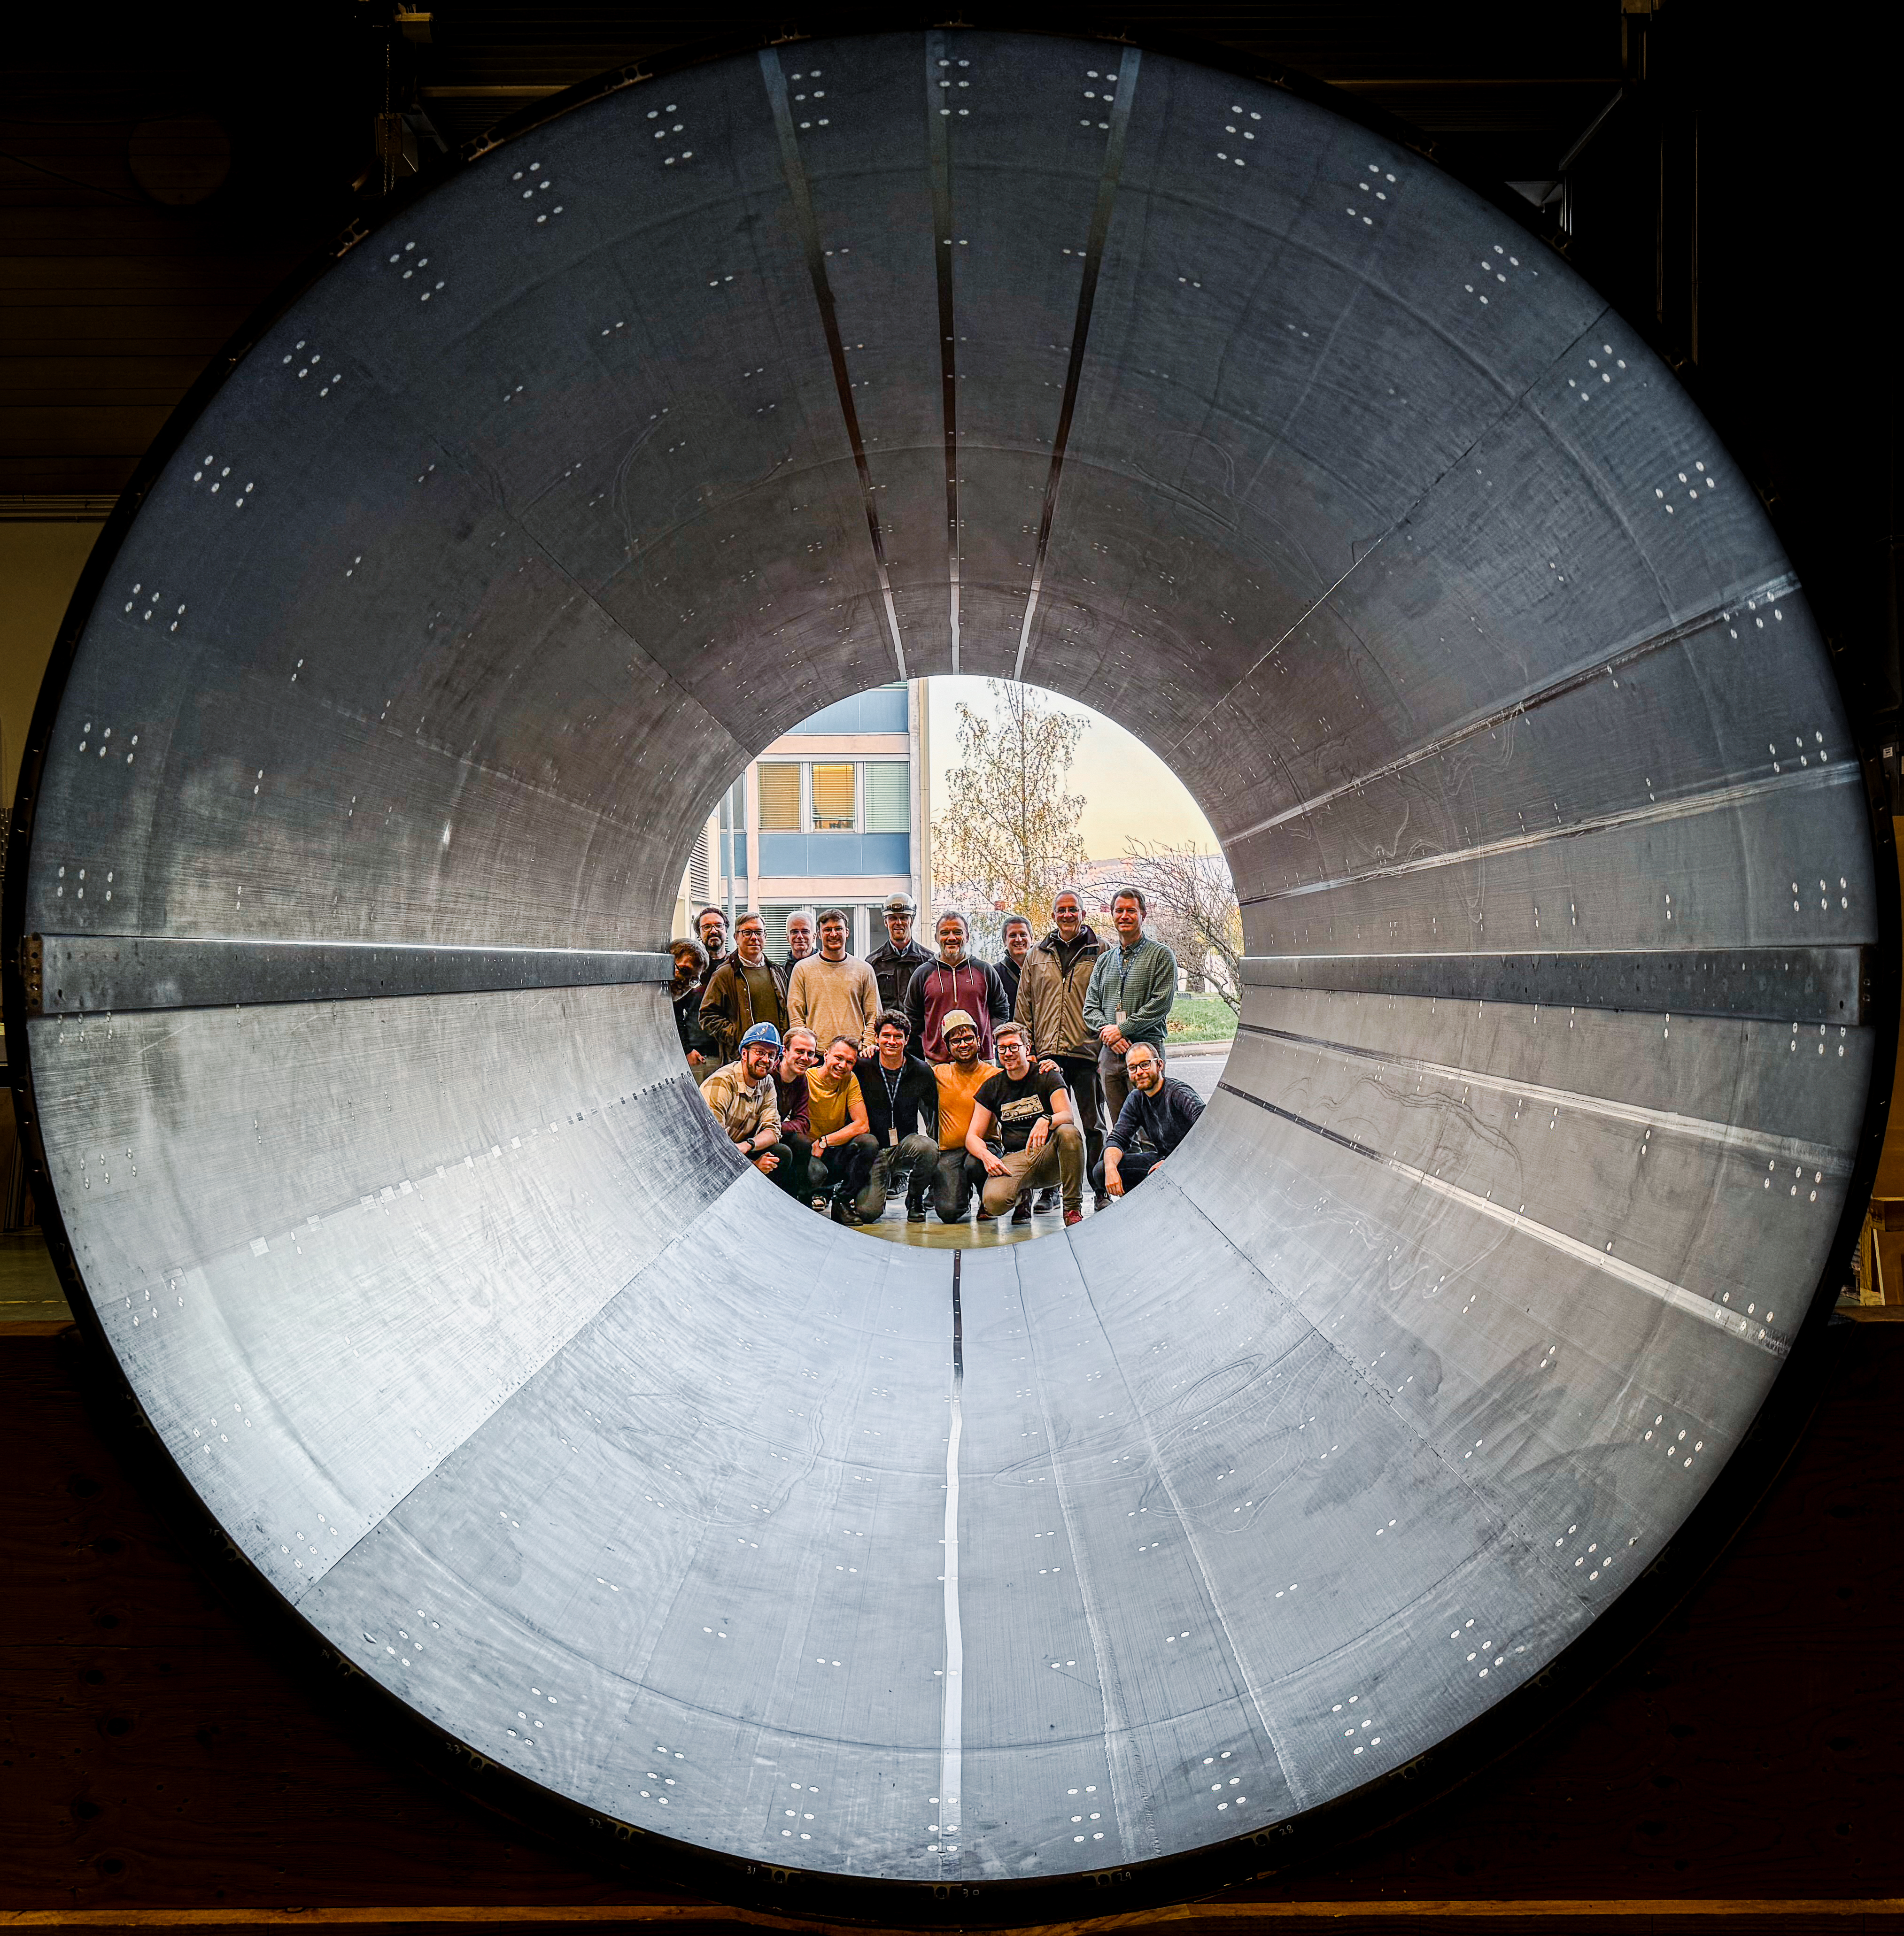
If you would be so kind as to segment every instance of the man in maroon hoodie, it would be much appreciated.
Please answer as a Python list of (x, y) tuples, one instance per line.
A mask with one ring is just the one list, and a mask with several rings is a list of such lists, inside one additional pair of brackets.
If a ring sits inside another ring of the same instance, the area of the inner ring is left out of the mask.
[(992, 1030), (1011, 1014), (1004, 988), (994, 967), (967, 957), (968, 927), (964, 915), (948, 912), (940, 917), (937, 927), (938, 957), (916, 970), (908, 988), (907, 1003), (914, 1041), (928, 1061), (940, 1065), (952, 1060), (942, 1030), (943, 1017), (953, 1009), (964, 1010), (975, 1018), (979, 1036), (979, 1060), (991, 1060)]

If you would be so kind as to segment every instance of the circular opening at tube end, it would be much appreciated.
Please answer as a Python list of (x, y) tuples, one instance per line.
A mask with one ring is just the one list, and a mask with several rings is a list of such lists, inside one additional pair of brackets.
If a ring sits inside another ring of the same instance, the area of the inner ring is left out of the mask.
[[(732, 1901), (891, 1922), (1012, 1922), (1193, 1894), (1306, 1858), (1479, 1766), (1635, 1642), (1750, 1506), (1792, 1438), (1875, 1157), (1872, 1072), (1895, 1054), (1896, 880), (1875, 866), (1846, 709), (1778, 544), (1697, 412), (1566, 268), (1380, 131), (1288, 92), (1146, 50), (952, 29), (752, 53), (610, 93), (486, 153), (344, 253), (193, 395), (91, 564), (36, 719), (6, 919), (41, 951), (7, 987), (38, 1202), (95, 1360), (123, 1385), (180, 1505), (283, 1631), (347, 1665), (369, 1717), (511, 1813)], [(1165, 1175), (1062, 1242), (928, 1257), (838, 1238), (742, 1172), (682, 1071), (658, 979), (684, 833), (755, 747), (873, 679), (946, 672), (1020, 674), (1100, 706), (1167, 755), (1210, 815), (1239, 888), (1246, 994), (1227, 1085)], [(946, 178), (1011, 164), (1034, 212), (900, 274), (865, 283), (853, 244), (894, 219), (838, 172), (845, 101), (879, 153), (902, 153), (947, 76), (974, 97), (1091, 89), (1114, 126), (942, 132)], [(1034, 295), (1041, 347), (988, 359), (937, 321), (979, 274)], [(1253, 294), (1223, 268), (1267, 225), (1305, 237), (1302, 271)], [(1527, 479), (1594, 477), (1566, 497), (1565, 544), (1521, 510)], [(1207, 211), (1205, 240), (1147, 214), (1155, 198)], [(715, 164), (740, 148), (768, 159), (743, 192)]]

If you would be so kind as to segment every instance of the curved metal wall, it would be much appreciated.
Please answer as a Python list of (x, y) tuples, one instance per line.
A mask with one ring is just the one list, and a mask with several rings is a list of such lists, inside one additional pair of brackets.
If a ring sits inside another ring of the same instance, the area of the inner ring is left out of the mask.
[[(38, 936), (31, 1080), (59, 1208), (96, 1319), (162, 1442), (231, 1539), (344, 1656), (480, 1754), (605, 1819), (748, 1862), (938, 1886), (1070, 1877), (1202, 1848), (1358, 1792), (1522, 1688), (1634, 1581), (1711, 1485), (1770, 1391), (1836, 1233), (1872, 1072), (1867, 976), (1878, 892), (1852, 737), (1803, 595), (1746, 483), (1666, 371), (1564, 265), (1415, 155), (1287, 94), (1135, 48), (951, 30), (784, 47), (623, 88), (496, 148), (353, 248), (256, 338), (164, 464), (100, 582), (39, 777), (23, 926)], [(896, 673), (1022, 674), (1110, 713), (1169, 757), (1212, 819), (1239, 881), (1252, 956), (1243, 1033), (1197, 1136), (1139, 1196), (1058, 1241), (948, 1258), (879, 1244), (797, 1214), (710, 1134), (653, 982), (688, 828), (756, 747), (815, 709)]]

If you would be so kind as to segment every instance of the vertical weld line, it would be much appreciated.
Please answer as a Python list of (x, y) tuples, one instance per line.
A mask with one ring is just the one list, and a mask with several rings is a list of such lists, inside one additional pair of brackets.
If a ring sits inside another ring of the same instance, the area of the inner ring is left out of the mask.
[(954, 1250), (952, 1262), (952, 1360), (945, 1507), (943, 1614), (945, 1632), (945, 1683), (942, 1708), (940, 1792), (941, 1871), (945, 1871), (944, 1853), (957, 1853), (961, 1847), (962, 1716), (962, 1638), (958, 1602), (959, 1452), (962, 1429), (962, 1313), (961, 1298), (962, 1251)]
[(1013, 677), (1021, 681), (1040, 597), (1103, 250), (1108, 237), (1141, 56), (1138, 49), (1125, 48), (1120, 64), (1103, 170), (1088, 244), (1064, 392), (1034, 555), (1032, 576)]
[(946, 36), (936, 29), (926, 35), (926, 113), (934, 226), (946, 472), (949, 609), (952, 671), (957, 675), (961, 670), (961, 542), (958, 496), (957, 400), (952, 254), (955, 241), (949, 170), (949, 119), (940, 112), (938, 63), (946, 58)]
[(893, 657), (899, 679), (907, 677), (903, 646), (864, 440), (851, 392), (852, 386), (804, 165), (799, 153), (785, 78), (776, 49), (762, 50), (758, 56), (780, 144), (782, 169), (801, 235), (828, 352), (843, 419), (855, 464)]

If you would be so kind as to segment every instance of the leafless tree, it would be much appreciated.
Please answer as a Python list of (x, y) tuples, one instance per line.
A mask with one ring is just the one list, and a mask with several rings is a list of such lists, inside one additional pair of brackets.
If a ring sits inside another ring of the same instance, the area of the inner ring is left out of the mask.
[(1187, 852), (1171, 850), (1163, 843), (1128, 837), (1125, 844), (1131, 877), (1147, 898), (1149, 930), (1172, 948), (1194, 992), (1216, 992), (1234, 1012), (1240, 1009), (1240, 965), (1244, 945), (1239, 906), (1229, 870), (1219, 852), (1204, 851), (1194, 841)]
[(1064, 791), (1077, 743), (1088, 723), (1050, 706), (1029, 688), (1014, 682), (988, 681), (997, 716), (989, 718), (961, 702), (958, 707), (959, 763), (948, 772), (945, 812), (934, 821), (934, 888), (971, 900), (978, 941), (986, 942), (1001, 911), (1025, 914), (1040, 934), (1049, 925), (1052, 899), (1085, 864), (1078, 827), (1085, 800)]

